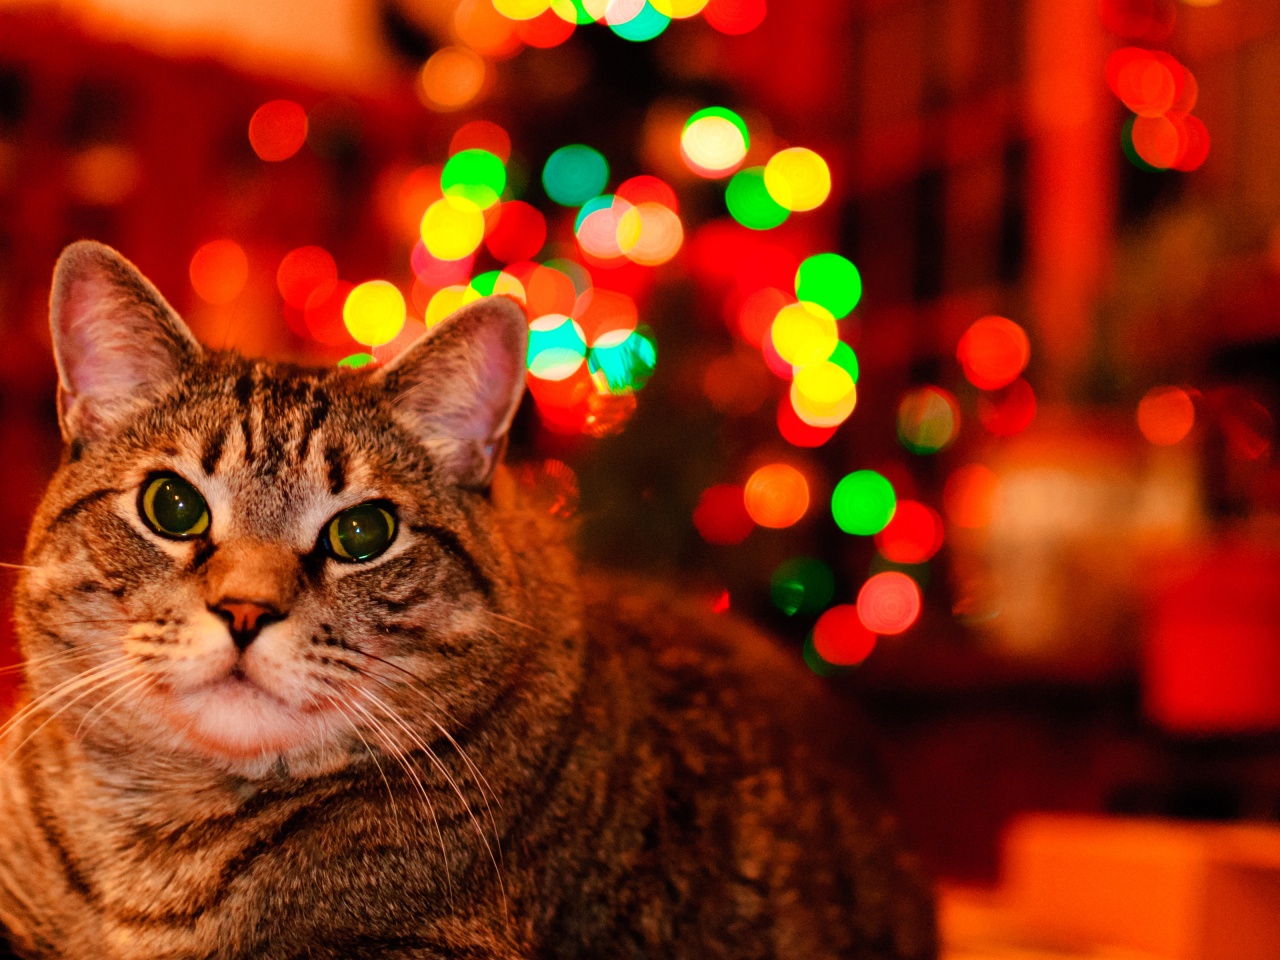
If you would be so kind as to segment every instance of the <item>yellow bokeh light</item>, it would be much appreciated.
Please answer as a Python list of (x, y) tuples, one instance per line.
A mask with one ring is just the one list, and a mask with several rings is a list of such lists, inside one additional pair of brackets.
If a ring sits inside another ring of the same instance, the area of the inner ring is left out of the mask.
[(826, 428), (837, 426), (849, 417), (855, 407), (857, 398), (856, 386), (850, 374), (837, 364), (827, 361), (821, 361), (804, 367), (797, 371), (792, 382), (790, 396), (793, 408), (801, 420), (813, 427)]
[(782, 359), (796, 367), (803, 367), (829, 359), (838, 342), (838, 328), (833, 315), (823, 307), (813, 303), (803, 301), (783, 307), (777, 314), (770, 329), (770, 334), (774, 348)]
[(349, 293), (343, 307), (343, 319), (348, 331), (356, 342), (372, 347), (390, 342), (399, 334), (406, 321), (406, 304), (403, 296), (393, 284), (384, 280), (373, 280), (356, 285)]
[(828, 164), (815, 152), (801, 146), (778, 151), (766, 164), (764, 175), (765, 188), (776, 203), (790, 211), (801, 212), (814, 209), (823, 203), (831, 193), (831, 179)]
[(511, 297), (523, 303), (527, 303), (527, 292), (522, 282), (514, 276), (505, 272), (501, 272), (495, 281), (493, 289), (491, 294), (484, 294), (471, 286), (467, 285), (463, 298), (463, 303), (469, 303), (490, 295)]
[(747, 153), (747, 144), (740, 127), (724, 116), (702, 116), (687, 126), (681, 137), (682, 152), (692, 168), (698, 173), (726, 174), (741, 164)]
[(424, 325), (429, 329), (438, 324), (464, 305), (469, 287), (462, 285), (445, 286), (431, 297), (423, 318)]
[(492, 0), (494, 8), (500, 13), (512, 20), (529, 20), (537, 17), (551, 7), (551, 0)]
[[(567, 22), (576, 24), (580, 21), (580, 17), (577, 5), (571, 0), (550, 0), (549, 6), (559, 17)], [(594, 20), (598, 21), (604, 18), (608, 4), (608, 0), (581, 0), (581, 10)]]
[(683, 227), (679, 216), (669, 208), (659, 202), (644, 202), (626, 211), (620, 219), (617, 228), (617, 240), (620, 251), (634, 262), (644, 266), (657, 266), (670, 260), (677, 254), (683, 243)]
[(446, 196), (432, 203), (423, 216), (420, 230), (422, 240), (428, 251), (438, 259), (448, 261), (460, 260), (476, 250), (483, 239), (485, 228), (484, 213), (478, 205), (463, 197), (457, 196)]
[(696, 16), (708, 5), (709, 0), (649, 0), (651, 6), (659, 12), (673, 19), (681, 19)]
[(484, 58), (472, 50), (457, 46), (449, 46), (439, 50), (426, 61), (419, 75), (419, 86), (420, 98), (427, 107), (439, 111), (454, 111), (469, 105), (479, 97), (485, 87), (489, 68)]

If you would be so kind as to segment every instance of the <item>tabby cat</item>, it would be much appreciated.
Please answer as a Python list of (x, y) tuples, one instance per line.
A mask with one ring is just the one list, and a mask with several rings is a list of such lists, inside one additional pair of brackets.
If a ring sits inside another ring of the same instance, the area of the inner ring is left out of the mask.
[(202, 348), (153, 286), (112, 249), (81, 241), (60, 257), (50, 304), (65, 455), (34, 520), (14, 602), (29, 695), (0, 744), (0, 924), (20, 958), (356, 958), (800, 960), (934, 957), (931, 895), (847, 753), (847, 726), (791, 657), (750, 628), (645, 583), (578, 572), (557, 521), (534, 505), (500, 464), (506, 434), (523, 392), (527, 324), (519, 304), (494, 297), (467, 305), (387, 365), (369, 370), (303, 369)]

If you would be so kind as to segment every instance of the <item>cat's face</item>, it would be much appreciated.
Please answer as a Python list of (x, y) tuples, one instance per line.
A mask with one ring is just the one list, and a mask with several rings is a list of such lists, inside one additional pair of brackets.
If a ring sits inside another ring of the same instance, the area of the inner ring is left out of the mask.
[(413, 739), (484, 707), (522, 645), (503, 588), (510, 560), (488, 517), (487, 486), (522, 388), (525, 320), (510, 301), (483, 301), (441, 325), (390, 367), (378, 371), (303, 370), (200, 349), (160, 297), (130, 266), (105, 248), (82, 243), (65, 253), (54, 280), (53, 324), (60, 374), (60, 414), (69, 450), (33, 525), (17, 610), (33, 695), (74, 719), (78, 735), (146, 744), (174, 755), (203, 757), (228, 770), (252, 775), (280, 762), (329, 769), (376, 737), (381, 748), (413, 749)]

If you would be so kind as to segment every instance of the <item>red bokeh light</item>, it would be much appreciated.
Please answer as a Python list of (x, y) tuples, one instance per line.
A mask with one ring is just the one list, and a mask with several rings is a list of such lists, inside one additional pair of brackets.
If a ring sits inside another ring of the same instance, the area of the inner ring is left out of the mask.
[(913, 500), (899, 500), (892, 518), (887, 526), (875, 536), (875, 541), (880, 552), (885, 558), (896, 563), (913, 564), (926, 562), (933, 557), (942, 546), (944, 538), (944, 529), (941, 516), (929, 506)]
[(731, 484), (720, 484), (709, 488), (703, 492), (693, 513), (693, 523), (703, 539), (710, 543), (722, 545), (734, 545), (743, 541), (755, 527), (745, 508), (743, 487)]
[(860, 618), (857, 606), (842, 604), (830, 608), (820, 616), (813, 630), (813, 646), (820, 657), (828, 663), (839, 666), (854, 666), (864, 661), (873, 651), (877, 641), (877, 635), (866, 627)]
[(1028, 427), (1033, 420), (1036, 412), (1036, 398), (1033, 390), (1026, 380), (1019, 378), (998, 391), (980, 396), (977, 403), (978, 418), (989, 432), (997, 436), (1011, 436), (1019, 433)]
[(335, 282), (338, 278), (338, 271), (334, 259), (324, 248), (317, 246), (304, 246), (291, 251), (283, 257), (277, 271), (277, 285), (281, 295), (287, 304), (299, 310), (304, 309), (312, 293), (323, 285)]
[(777, 426), (782, 437), (796, 447), (811, 448), (820, 446), (829, 440), (836, 432), (839, 426), (827, 427), (816, 427), (803, 422), (795, 411), (788, 392), (781, 397), (777, 411)]
[(1005, 386), (1018, 377), (1028, 364), (1030, 356), (1030, 345), (1026, 334), (1019, 325), (1004, 317), (988, 316), (974, 322), (961, 338), (957, 347), (957, 356), (969, 381), (979, 389), (992, 390)]
[(562, 18), (554, 10), (549, 9), (529, 20), (516, 21), (514, 25), (516, 34), (522, 41), (530, 46), (545, 49), (555, 47), (567, 40), (574, 33), (575, 25)]
[(703, 15), (708, 24), (718, 31), (728, 35), (740, 35), (752, 31), (762, 23), (767, 13), (766, 0), (711, 0), (703, 11)]
[(190, 261), (189, 275), (193, 288), (200, 297), (211, 304), (220, 305), (234, 300), (243, 290), (248, 278), (248, 260), (244, 249), (235, 241), (228, 239), (218, 239), (205, 244), (197, 250)]
[(920, 589), (914, 580), (906, 574), (896, 571), (887, 571), (874, 575), (866, 581), (859, 592), (857, 600), (857, 612), (862, 623), (869, 631), (884, 635), (897, 635), (909, 629), (919, 617), (922, 601)]
[(467, 149), (483, 149), (496, 156), (505, 164), (510, 160), (511, 140), (506, 130), (498, 124), (484, 120), (474, 120), (465, 124), (456, 131), (450, 141), (449, 154), (452, 155)]
[(526, 291), (526, 304), (530, 317), (535, 318), (551, 314), (571, 315), (577, 299), (577, 295), (573, 282), (568, 276), (553, 268), (541, 265), (536, 265), (526, 280), (522, 278)]
[(610, 290), (593, 287), (577, 297), (572, 314), (582, 329), (588, 346), (593, 346), (603, 336), (609, 335), (618, 336), (620, 332), (634, 330), (638, 322), (638, 309), (633, 299), (625, 294)]
[(347, 297), (354, 285), (340, 280), (324, 284), (314, 290), (308, 298), (304, 314), (307, 330), (316, 341), (329, 346), (346, 346), (354, 344), (343, 320), (343, 307)]
[(264, 104), (256, 110), (249, 121), (248, 134), (251, 146), (259, 158), (265, 161), (282, 161), (296, 154), (306, 141), (308, 122), (306, 111), (297, 103), (287, 100), (275, 100)]
[(1153, 444), (1165, 446), (1175, 444), (1184, 439), (1194, 426), (1196, 413), (1192, 398), (1185, 390), (1172, 386), (1154, 387), (1146, 393), (1139, 403), (1137, 413), (1138, 426), (1145, 438)]
[(749, 294), (742, 300), (735, 317), (737, 332), (754, 347), (761, 348), (765, 341), (769, 339), (768, 335), (771, 326), (779, 311), (789, 304), (795, 302), (795, 298), (774, 287), (767, 287)]
[(490, 252), (498, 260), (505, 263), (533, 259), (546, 243), (547, 227), (543, 214), (531, 205), (522, 201), (510, 201), (501, 204), (493, 223), (484, 241)]
[(1100, 0), (1099, 12), (1103, 25), (1112, 33), (1122, 38), (1151, 43), (1158, 43), (1168, 38), (1172, 33), (1176, 24), (1176, 9), (1173, 0)]
[(676, 213), (680, 212), (676, 192), (664, 181), (656, 177), (648, 175), (639, 175), (624, 181), (615, 192), (616, 196), (634, 205), (649, 202), (656, 202)]

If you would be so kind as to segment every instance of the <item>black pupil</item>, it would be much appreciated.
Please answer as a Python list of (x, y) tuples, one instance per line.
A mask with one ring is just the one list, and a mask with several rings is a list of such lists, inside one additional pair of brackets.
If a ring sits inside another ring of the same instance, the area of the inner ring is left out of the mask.
[(158, 483), (152, 502), (152, 509), (157, 524), (165, 531), (178, 534), (186, 533), (198, 524), (206, 509), (205, 501), (197, 491), (188, 484), (178, 478), (165, 478)]
[(337, 538), (342, 547), (353, 559), (362, 560), (370, 558), (382, 551), (390, 540), (391, 526), (385, 513), (374, 505), (361, 505), (346, 511), (337, 518)]

